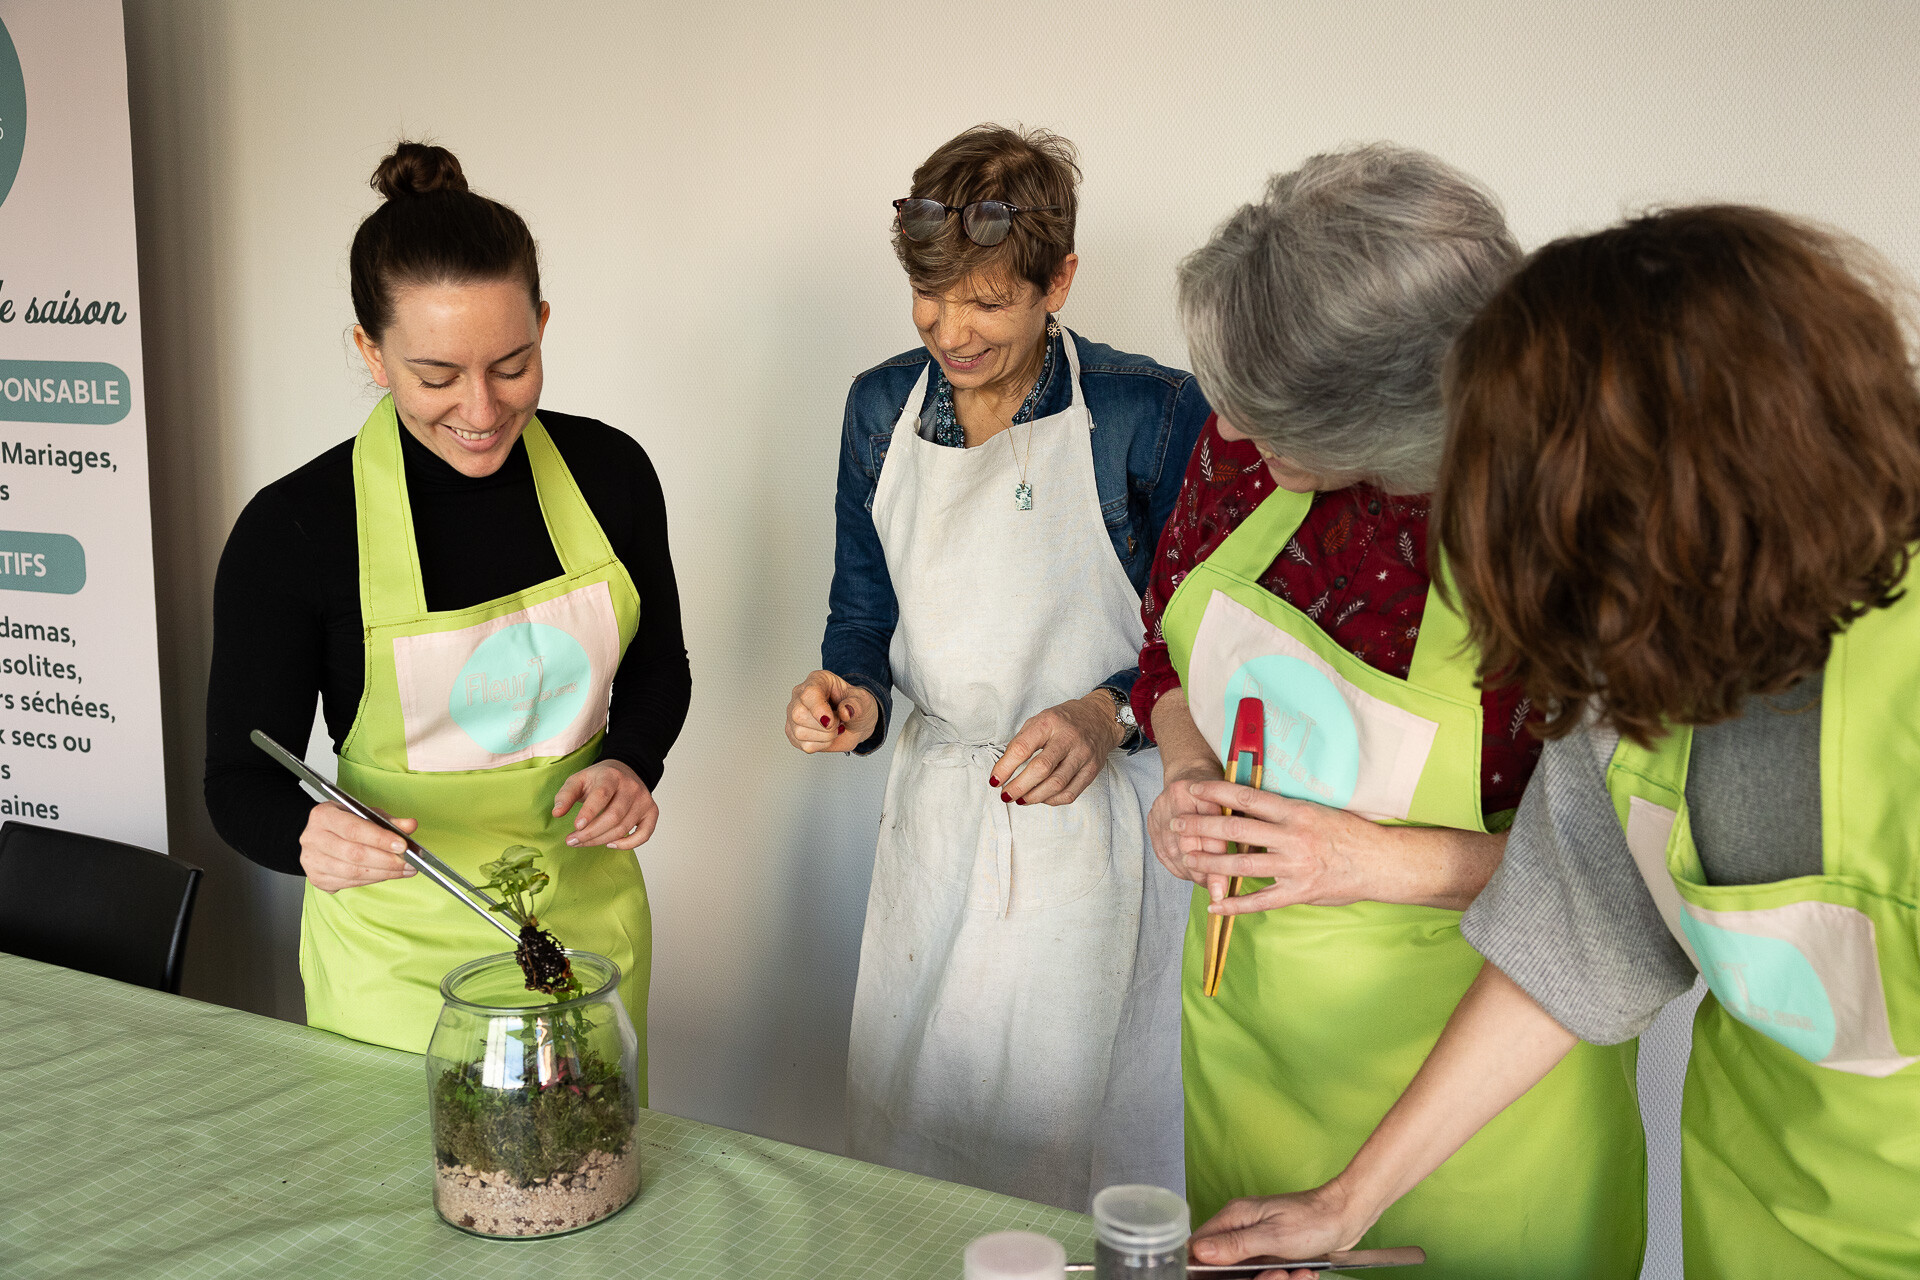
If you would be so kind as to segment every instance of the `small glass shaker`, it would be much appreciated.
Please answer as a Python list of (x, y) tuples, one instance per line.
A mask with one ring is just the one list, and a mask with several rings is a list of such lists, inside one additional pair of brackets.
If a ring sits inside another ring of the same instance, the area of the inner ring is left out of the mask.
[(1065, 1280), (1066, 1253), (1061, 1244), (1047, 1236), (1027, 1231), (1005, 1231), (980, 1237), (969, 1244), (964, 1253), (964, 1280)]
[(1182, 1280), (1186, 1276), (1189, 1230), (1189, 1208), (1184, 1198), (1168, 1190), (1148, 1185), (1122, 1185), (1106, 1188), (1095, 1196), (1092, 1205), (1096, 1236), (1096, 1280)]

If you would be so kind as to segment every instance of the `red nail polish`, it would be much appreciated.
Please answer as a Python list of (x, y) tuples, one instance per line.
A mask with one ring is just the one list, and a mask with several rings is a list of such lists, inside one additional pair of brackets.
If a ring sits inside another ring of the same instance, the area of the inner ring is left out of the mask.
[(1011, 802), (1011, 798), (1007, 793), (1003, 791), (1000, 798), (1001, 798), (1003, 802)]
[(831, 727), (831, 719), (826, 716), (821, 716), (821, 723), (823, 727)]
[(1023, 806), (1027, 803), (1024, 798), (1015, 801), (1017, 805)]
[(990, 775), (989, 784), (991, 788), (999, 788), (1000, 784), (998, 778)]

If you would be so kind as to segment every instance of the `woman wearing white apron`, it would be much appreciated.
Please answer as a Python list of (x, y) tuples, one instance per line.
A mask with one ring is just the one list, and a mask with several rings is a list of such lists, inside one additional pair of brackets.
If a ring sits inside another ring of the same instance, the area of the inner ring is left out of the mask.
[(1144, 816), (1160, 778), (1125, 710), (1141, 638), (1138, 588), (1206, 410), (1189, 375), (1069, 335), (1050, 319), (1071, 288), (1075, 165), (1063, 140), (982, 126), (941, 147), (916, 173), (910, 198), (899, 202), (896, 247), (915, 287), (914, 316), (925, 346), (860, 376), (848, 400), (839, 490), (836, 571), (822, 667), (794, 690), (786, 731), (802, 751), (872, 751), (885, 736), (892, 687), (911, 699), (887, 786), (855, 1002), (849, 1064), (850, 1148), (857, 1157), (1081, 1210), (1097, 1186), (1138, 1179), (1180, 1186), (1177, 953), (1181, 905), (1160, 876), (1148, 877)]

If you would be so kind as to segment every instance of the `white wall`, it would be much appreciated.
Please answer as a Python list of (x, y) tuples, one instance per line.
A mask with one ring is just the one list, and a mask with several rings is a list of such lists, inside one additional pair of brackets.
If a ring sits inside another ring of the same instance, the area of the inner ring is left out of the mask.
[(542, 241), (549, 299), (546, 404), (607, 419), (644, 442), (666, 482), (696, 684), (692, 715), (661, 789), (662, 827), (644, 853), (657, 924), (652, 1026), (653, 1099), (665, 1109), (828, 1148), (841, 1142), (844, 1042), (884, 761), (807, 760), (785, 747), (778, 724), (789, 686), (815, 664), (831, 558), (835, 442), (848, 375), (913, 344), (906, 291), (887, 244), (888, 203), (931, 147), (978, 120), (1047, 124), (1080, 144), (1085, 171), (1078, 285), (1064, 318), (1094, 338), (1184, 364), (1170, 305), (1173, 264), (1270, 173), (1342, 140), (1389, 138), (1429, 148), (1492, 184), (1528, 245), (1653, 201), (1717, 198), (1765, 202), (1851, 228), (1920, 275), (1915, 5), (1683, 1), (1148, 5), (1118, 1), (1038, 5), (477, 3), (128, 0), (128, 26), (151, 413), (173, 848), (210, 868), (186, 976), (192, 994), (297, 1017), (296, 886), (224, 851), (205, 820), (198, 783), (211, 576), (226, 531), (249, 494), (355, 430), (374, 399), (347, 343), (346, 245), (374, 198), (365, 179), (396, 136), (429, 135), (457, 151), (476, 187), (519, 208)]

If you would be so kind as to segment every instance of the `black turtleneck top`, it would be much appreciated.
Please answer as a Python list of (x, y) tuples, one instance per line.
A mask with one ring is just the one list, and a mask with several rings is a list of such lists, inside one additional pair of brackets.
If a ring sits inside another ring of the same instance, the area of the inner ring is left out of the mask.
[[(308, 743), (317, 695), (336, 752), (351, 728), (364, 689), (364, 652), (351, 439), (258, 492), (240, 515), (221, 557), (214, 592), (214, 643), (208, 695), (205, 799), (216, 830), (237, 852), (268, 868), (299, 875), (299, 838), (314, 803), (295, 780), (248, 740), (257, 727), (297, 753)], [(616, 672), (602, 757), (626, 762), (653, 788), (687, 714), (691, 688), (661, 486), (645, 450), (629, 436), (595, 420), (541, 410), (539, 416), (642, 599), (639, 629)], [(524, 442), (518, 443), (496, 474), (475, 479), (458, 472), (401, 429), (403, 457), (427, 604), (431, 611), (459, 610), (526, 589), (562, 572), (542, 515)]]

